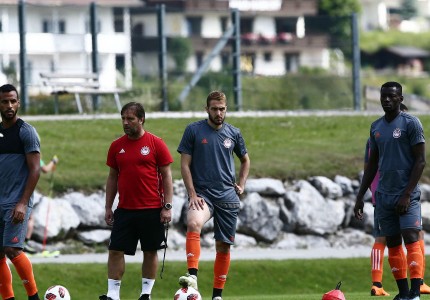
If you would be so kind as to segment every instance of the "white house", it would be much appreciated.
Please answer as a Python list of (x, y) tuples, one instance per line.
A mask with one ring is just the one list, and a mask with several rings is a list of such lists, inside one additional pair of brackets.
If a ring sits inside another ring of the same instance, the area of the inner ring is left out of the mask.
[[(165, 27), (166, 37), (171, 38), (179, 36), (188, 38), (192, 44), (193, 52), (187, 62), (187, 72), (195, 72), (214, 47), (222, 35), (231, 24), (231, 10), (236, 9), (240, 10), (241, 25), (241, 70), (255, 74), (270, 76), (297, 72), (300, 66), (330, 69), (330, 53), (328, 49), (328, 36), (326, 32), (322, 33), (308, 32), (306, 28), (305, 18), (315, 16), (318, 11), (318, 0), (214, 0), (198, 1), (192, 0), (174, 1), (148, 0), (144, 2), (147, 10), (142, 10), (138, 13), (132, 12), (132, 18), (133, 38), (138, 46), (133, 49), (134, 64), (139, 73), (143, 75), (153, 75), (158, 73), (158, 55), (156, 43), (157, 31), (157, 17), (153, 8), (160, 4), (166, 4)], [(231, 54), (231, 48), (228, 44), (212, 61), (209, 68), (213, 71), (220, 71), (232, 61)], [(168, 58), (168, 69), (174, 68), (174, 62)]]
[[(92, 37), (90, 31), (90, 3), (94, 3), (96, 8), (97, 26), (98, 65), (100, 88), (116, 88), (118, 81), (124, 87), (131, 87), (132, 71), (132, 63), (129, 7), (142, 5), (139, 0), (26, 0), (24, 8), (25, 13), (27, 64), (26, 68), (30, 94), (43, 91), (40, 75), (41, 72), (73, 73), (86, 74), (92, 72)], [(19, 12), (18, 0), (1, 0), (0, 5), (0, 71), (15, 69), (18, 76), (21, 67), (19, 57), (20, 53)]]

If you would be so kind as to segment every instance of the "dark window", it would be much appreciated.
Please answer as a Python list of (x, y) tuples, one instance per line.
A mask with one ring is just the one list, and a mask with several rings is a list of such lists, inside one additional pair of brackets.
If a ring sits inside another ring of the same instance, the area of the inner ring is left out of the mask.
[(63, 34), (67, 33), (66, 32), (66, 22), (64, 20), (60, 20), (58, 23), (58, 33)]
[(133, 25), (132, 32), (132, 36), (137, 37), (145, 36), (144, 35), (144, 25), (141, 23), (139, 23), (134, 26)]
[(285, 54), (285, 69), (287, 73), (294, 73), (298, 72), (299, 66), (299, 54), (295, 53), (287, 53), (289, 54)]
[(189, 36), (200, 36), (201, 34), (201, 28), (202, 18), (200, 17), (188, 17), (187, 20), (187, 24), (188, 32)]
[(121, 54), (120, 55), (116, 55), (115, 59), (116, 61), (116, 69), (122, 73), (125, 73), (125, 56)]
[(253, 32), (253, 19), (251, 18), (241, 18), (240, 23), (240, 29), (241, 33), (248, 33)]
[(226, 17), (221, 17), (221, 26), (222, 32), (225, 32), (227, 29), (228, 22), (228, 18)]
[(203, 56), (204, 56), (203, 52), (196, 52), (196, 60), (197, 68), (198, 68), (202, 65), (203, 61)]
[(124, 32), (124, 26), (123, 9), (121, 8), (114, 8), (114, 31), (117, 32)]
[(272, 61), (272, 53), (270, 52), (265, 52), (264, 55), (264, 61), (268, 62)]
[(0, 32), (4, 31), (2, 29), (2, 21), (0, 19)]
[(45, 33), (52, 33), (53, 31), (52, 21), (48, 20), (43, 20), (42, 23), (42, 32)]

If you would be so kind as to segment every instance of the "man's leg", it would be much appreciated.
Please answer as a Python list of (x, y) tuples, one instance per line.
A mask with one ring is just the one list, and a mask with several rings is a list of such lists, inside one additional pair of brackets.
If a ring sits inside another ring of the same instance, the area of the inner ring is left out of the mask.
[(225, 243), (220, 241), (216, 241), (216, 258), (214, 264), (214, 272), (213, 289), (213, 293), (212, 298), (218, 297), (222, 297), (222, 292), (224, 288), (228, 273), (230, 265), (230, 244)]
[(9, 299), (14, 297), (14, 294), (12, 284), (12, 276), (11, 271), (8, 264), (7, 265), (7, 260), (3, 253), (1, 256), (0, 261), (0, 296), (4, 299)]
[(392, 272), (397, 284), (400, 298), (409, 298), (409, 286), (407, 278), (407, 261), (402, 247), (402, 237), (400, 234), (395, 236), (386, 236), (387, 241), (388, 253), (388, 259)]
[(121, 280), (124, 274), (125, 270), (125, 265), (124, 252), (121, 251), (109, 250), (108, 263), (108, 291), (107, 296), (115, 300), (120, 300), (120, 294)]
[(142, 266), (142, 289), (141, 296), (144, 295), (151, 295), (152, 289), (154, 285), (155, 281), (158, 264), (158, 260), (157, 251), (145, 251), (143, 257), (144, 255)]
[(413, 299), (411, 296), (415, 297), (420, 295), (420, 288), (423, 271), (423, 254), (420, 246), (419, 239), (419, 230), (415, 229), (408, 229), (410, 228), (402, 230), (402, 234), (407, 251), (407, 261), (410, 277), (411, 285), (410, 298)]
[(430, 287), (426, 284), (424, 282), (425, 271), (426, 263), (425, 253), (425, 249), (424, 232), (421, 230), (419, 234), (419, 240), (420, 246), (423, 256), (423, 260), (422, 277), (420, 289), (420, 293), (423, 294), (430, 294)]
[(371, 273), (372, 279), (371, 296), (390, 296), (383, 288), (382, 282), (383, 274), (384, 250), (385, 252), (386, 242), (385, 237), (376, 237), (375, 242), (372, 248), (371, 255)]

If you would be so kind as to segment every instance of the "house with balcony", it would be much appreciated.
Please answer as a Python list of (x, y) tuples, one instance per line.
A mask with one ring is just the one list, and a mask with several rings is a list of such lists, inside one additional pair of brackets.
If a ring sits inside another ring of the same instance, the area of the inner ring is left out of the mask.
[[(187, 62), (187, 72), (195, 72), (231, 24), (231, 9), (237, 9), (240, 13), (241, 55), (241, 65), (242, 71), (257, 75), (274, 76), (297, 72), (302, 67), (330, 69), (330, 62), (329, 35), (323, 30), (309, 30), (306, 24), (308, 19), (316, 16), (318, 12), (318, 0), (163, 0), (143, 0), (143, 7), (131, 9), (132, 31), (132, 44), (134, 64), (140, 74), (145, 75), (153, 75), (158, 73), (158, 66), (157, 15), (155, 9), (159, 4), (165, 4), (166, 10), (164, 28), (168, 40), (175, 37), (184, 37), (190, 41), (193, 51)], [(219, 71), (231, 65), (232, 61), (232, 48), (229, 43), (212, 61), (210, 67), (211, 71)], [(168, 57), (168, 69), (172, 70), (174, 66), (173, 60)]]
[[(122, 87), (131, 88), (132, 74), (132, 61), (129, 8), (143, 5), (140, 0), (100, 0), (96, 1), (86, 0), (26, 0), (24, 5), (26, 30), (25, 34), (27, 62), (26, 71), (30, 93), (47, 92), (39, 73), (86, 74), (92, 72), (92, 37), (90, 27), (90, 3), (95, 2), (98, 60), (98, 76), (100, 88), (115, 88), (119, 82)], [(20, 63), (19, 57), (20, 51), (19, 9), (17, 0), (2, 0), (0, 6), (0, 73), (9, 73), (14, 70), (19, 77)]]

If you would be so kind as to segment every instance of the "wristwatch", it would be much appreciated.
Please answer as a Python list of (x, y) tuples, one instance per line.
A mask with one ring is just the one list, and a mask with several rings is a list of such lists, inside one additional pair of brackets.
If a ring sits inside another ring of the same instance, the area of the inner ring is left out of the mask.
[(168, 210), (172, 209), (172, 203), (165, 203), (163, 206), (164, 209)]

